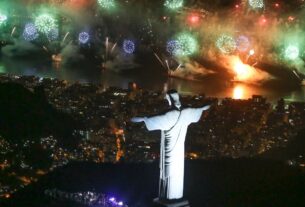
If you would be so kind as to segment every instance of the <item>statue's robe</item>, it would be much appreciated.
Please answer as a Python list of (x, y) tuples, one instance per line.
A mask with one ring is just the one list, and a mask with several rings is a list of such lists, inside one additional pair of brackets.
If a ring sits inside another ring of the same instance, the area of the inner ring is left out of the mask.
[(159, 195), (159, 199), (164, 199), (168, 200), (175, 199), (179, 199), (183, 197), (184, 173), (184, 144), (187, 131), (188, 125), (199, 121), (203, 110), (200, 108), (185, 108), (181, 110), (176, 110), (174, 109), (163, 114), (145, 118), (144, 123), (145, 121), (146, 126), (149, 131), (156, 130), (161, 130), (161, 138), (160, 161), (160, 172)]

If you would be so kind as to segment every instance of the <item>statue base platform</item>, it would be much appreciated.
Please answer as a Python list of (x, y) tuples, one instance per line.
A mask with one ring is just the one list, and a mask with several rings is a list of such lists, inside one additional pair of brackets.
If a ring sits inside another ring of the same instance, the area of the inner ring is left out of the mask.
[(158, 198), (156, 198), (153, 200), (156, 207), (190, 207), (190, 205), (188, 201), (188, 200), (183, 199), (167, 200), (161, 200)]

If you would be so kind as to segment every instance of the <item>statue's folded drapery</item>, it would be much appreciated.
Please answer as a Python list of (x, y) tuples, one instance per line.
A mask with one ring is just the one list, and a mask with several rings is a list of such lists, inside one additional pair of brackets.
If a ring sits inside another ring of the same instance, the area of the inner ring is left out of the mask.
[(165, 113), (161, 115), (154, 116), (144, 119), (147, 129), (151, 131), (154, 130), (161, 130), (161, 139), (160, 162), (160, 173), (159, 196), (160, 199), (179, 199), (183, 197), (184, 166), (184, 144), (188, 126), (191, 123), (198, 122), (200, 119), (203, 109), (204, 108), (185, 108), (181, 110), (174, 109)]

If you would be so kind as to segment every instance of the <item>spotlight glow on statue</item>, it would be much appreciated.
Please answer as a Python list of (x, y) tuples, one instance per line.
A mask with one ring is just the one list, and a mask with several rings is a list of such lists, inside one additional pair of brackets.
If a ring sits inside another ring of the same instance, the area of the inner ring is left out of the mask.
[(167, 92), (166, 98), (170, 106), (170, 110), (162, 114), (148, 117), (135, 117), (130, 120), (135, 123), (144, 122), (149, 131), (156, 130), (161, 130), (160, 166), (159, 199), (161, 201), (168, 201), (176, 199), (181, 199), (183, 196), (184, 174), (184, 144), (187, 131), (188, 125), (199, 121), (203, 111), (207, 110), (211, 107), (209, 105), (199, 108), (182, 108), (179, 98), (179, 95), (176, 91), (172, 90)]

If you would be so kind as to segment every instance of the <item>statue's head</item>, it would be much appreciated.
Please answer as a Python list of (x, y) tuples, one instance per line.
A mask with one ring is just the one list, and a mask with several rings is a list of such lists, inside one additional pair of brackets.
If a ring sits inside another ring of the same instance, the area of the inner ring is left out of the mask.
[(175, 107), (178, 109), (182, 108), (181, 107), (181, 104), (179, 95), (177, 91), (175, 90), (169, 90), (167, 93), (165, 98), (166, 98), (170, 106)]

